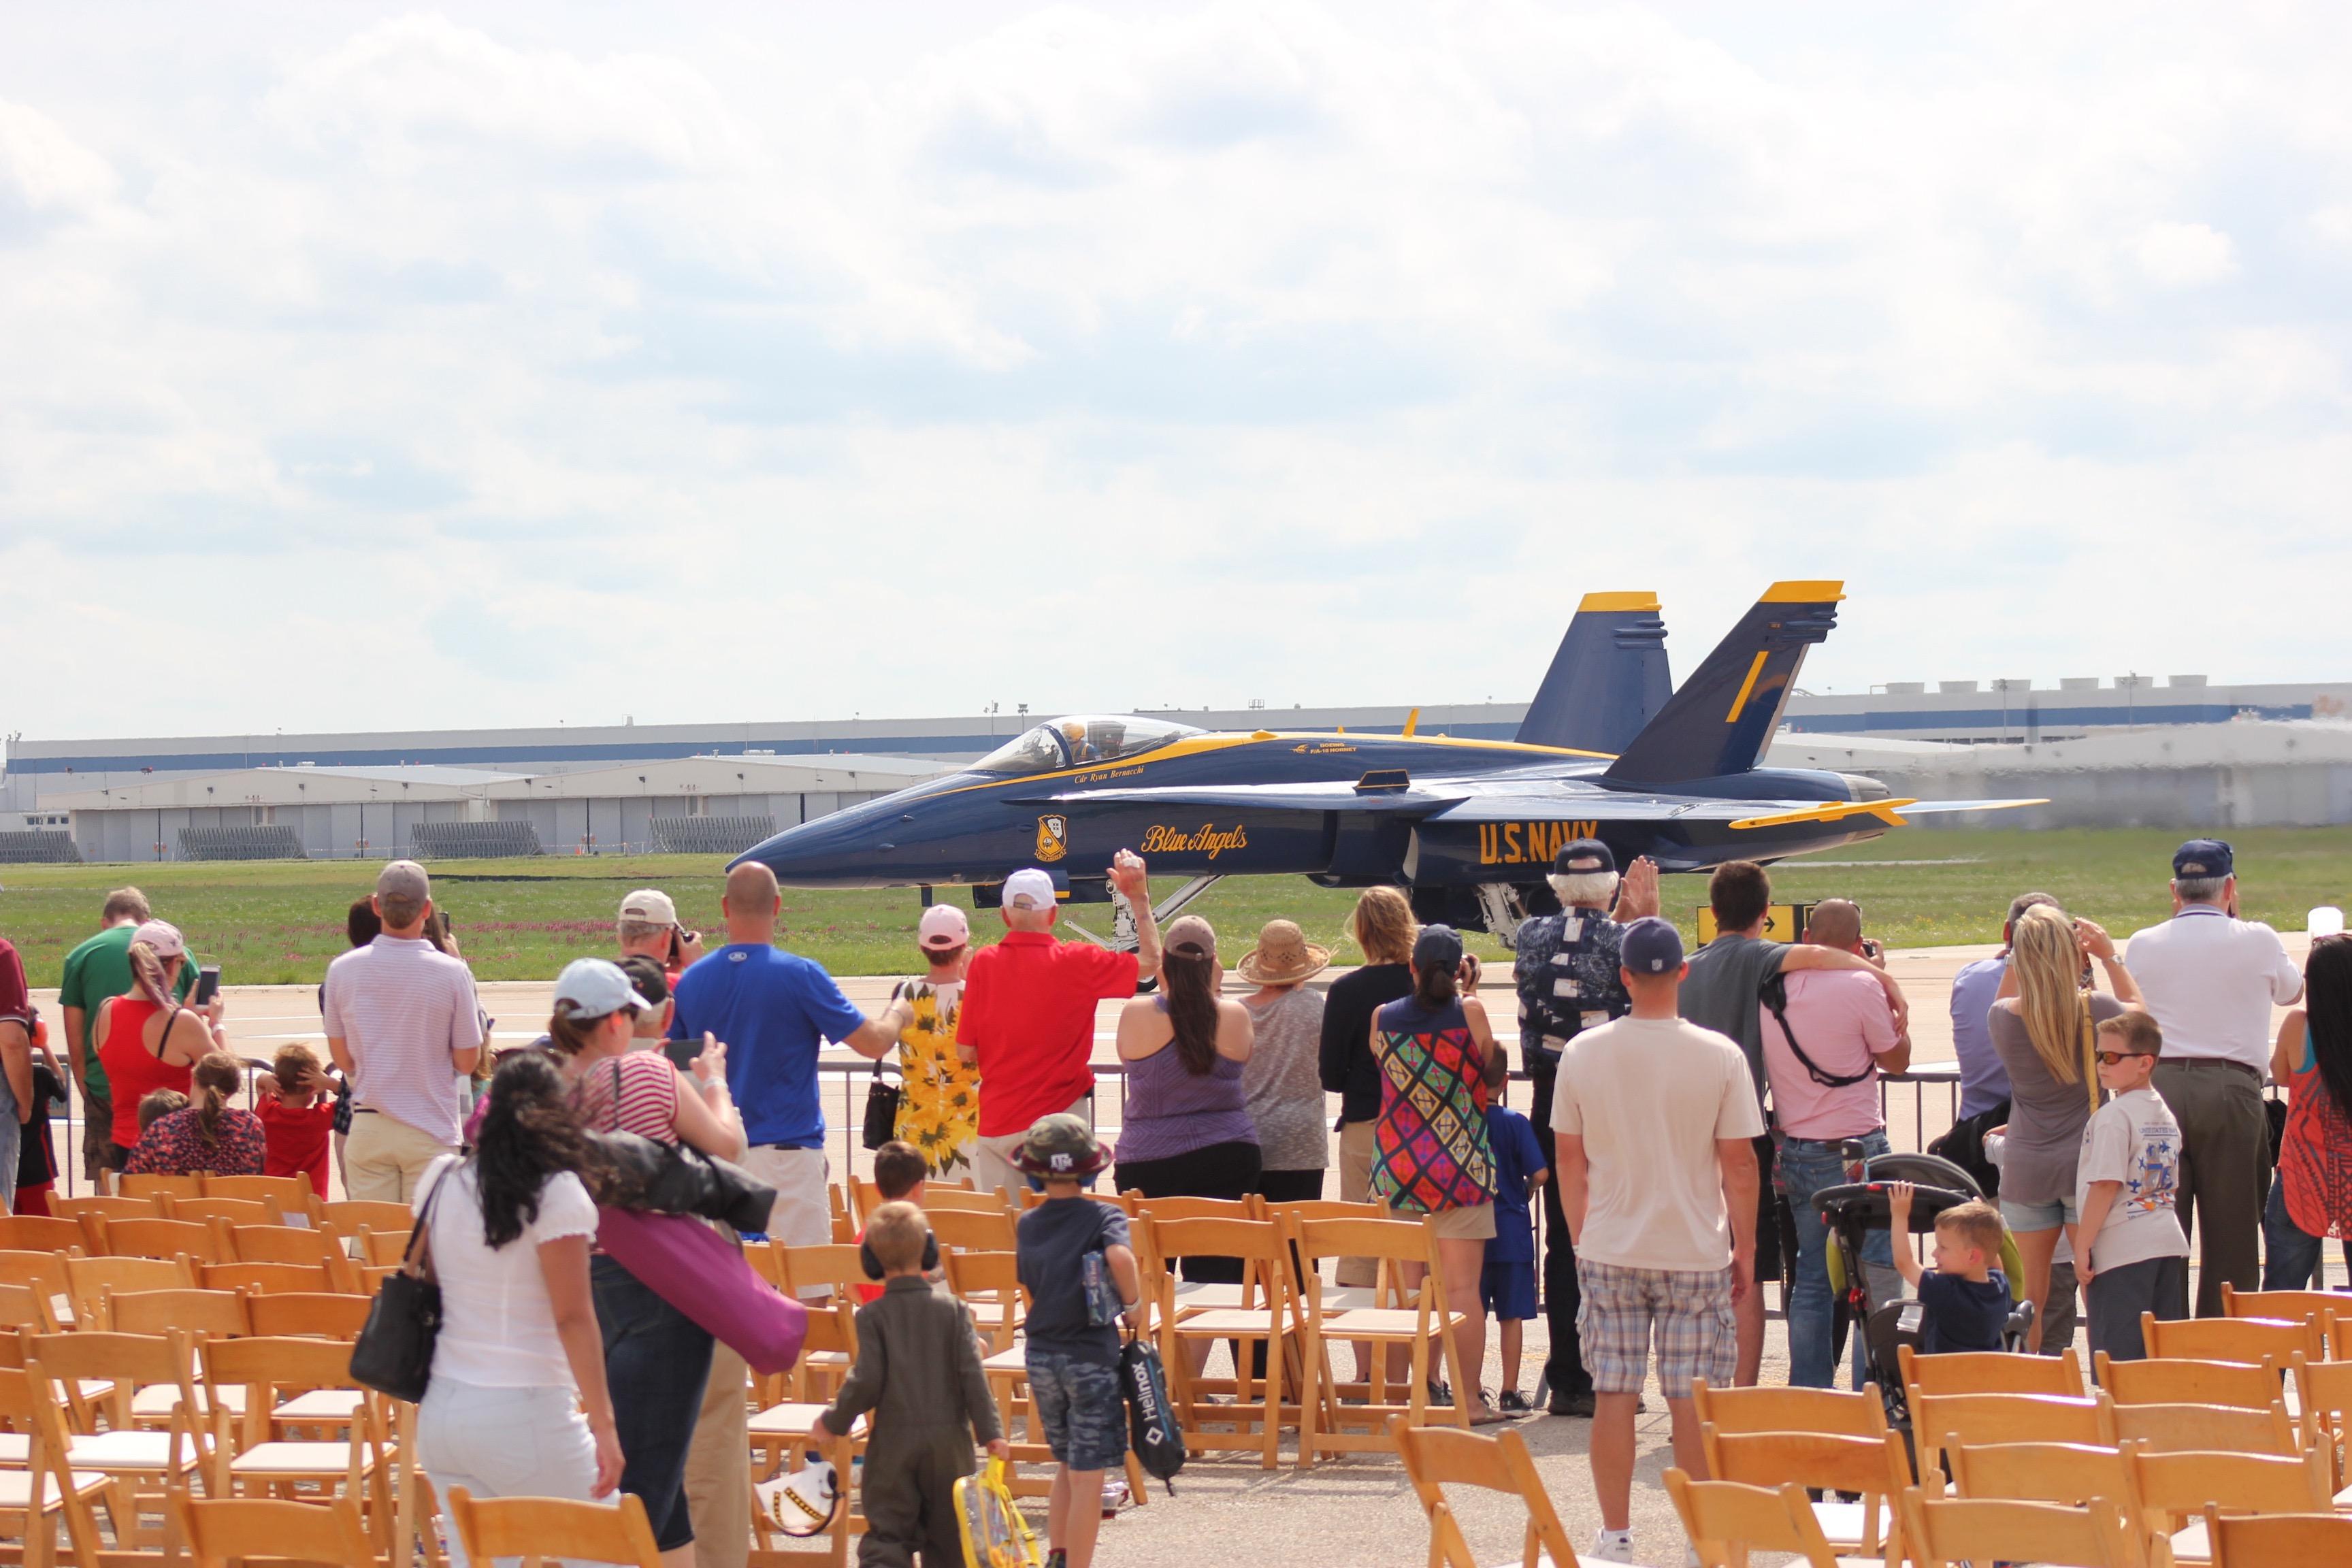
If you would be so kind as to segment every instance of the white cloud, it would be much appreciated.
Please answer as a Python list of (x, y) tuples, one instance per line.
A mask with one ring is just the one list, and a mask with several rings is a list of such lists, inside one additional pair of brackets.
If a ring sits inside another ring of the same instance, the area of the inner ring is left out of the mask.
[[(1846, 574), (1853, 596), (1809, 685), (1991, 674), (2042, 648), (2042, 672), (2179, 661), (2166, 617), (2088, 616), (2084, 601), (2149, 603), (2221, 566), (2261, 585), (2212, 612), (2216, 679), (2334, 675), (2313, 638), (2352, 559), (2334, 509), (2351, 475), (2337, 279), (2352, 135), (2339, 90), (2348, 23), (2315, 7), (2225, 16), (2097, 5), (1913, 14), (1493, 4), (698, 9), (645, 16), (518, 0), (446, 14), (225, 7), (161, 25), (121, 50), (102, 8), (16, 26), (0, 90), (0, 575), (56, 585), (0, 616), (0, 728), (72, 731), (819, 715), (1011, 704), (1448, 700), (1528, 692), (1574, 595), (1593, 586), (1661, 589), (1685, 668), (1770, 577)], [(171, 639), (196, 691), (91, 691), (77, 678), (93, 629)], [(1009, 658), (980, 633), (1003, 603), (1033, 604), (1067, 632), (1051, 658)], [(686, 666), (613, 653), (619, 625), (648, 614), (676, 627)], [(364, 657), (385, 615), (421, 627), (414, 658)]]

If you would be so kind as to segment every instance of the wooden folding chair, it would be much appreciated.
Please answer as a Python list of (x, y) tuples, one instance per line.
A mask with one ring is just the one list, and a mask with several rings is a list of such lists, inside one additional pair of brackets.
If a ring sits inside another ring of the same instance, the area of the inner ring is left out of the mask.
[(70, 1324), (75, 1314), (64, 1267), (67, 1256), (80, 1256), (79, 1245), (68, 1253), (0, 1250), (0, 1285), (33, 1289), (57, 1314), (61, 1324)]
[(309, 1178), (301, 1176), (214, 1175), (205, 1177), (205, 1195), (208, 1198), (257, 1201), (278, 1212), (281, 1217), (277, 1223), (316, 1227), (320, 1225), (320, 1203)]
[(995, 1188), (983, 1192), (932, 1181), (926, 1183), (921, 1206), (926, 1213), (955, 1211), (1014, 1214), (1013, 1206), (1006, 1194)]
[(2340, 1568), (2352, 1559), (2352, 1519), (2339, 1514), (2280, 1515), (2232, 1517), (2209, 1508), (2206, 1525), (2215, 1568)]
[(2148, 1359), (2195, 1359), (2261, 1364), (2266, 1357), (2278, 1368), (2287, 1367), (2298, 1350), (2316, 1359), (2326, 1359), (2328, 1349), (2320, 1314), (2295, 1321), (2240, 1318), (2160, 1320), (2145, 1311), (2142, 1316), (2144, 1343)]
[[(1257, 1451), (1265, 1468), (1276, 1467), (1285, 1413), (1286, 1336), (1295, 1326), (1289, 1240), (1272, 1222), (1218, 1219), (1162, 1219), (1148, 1216), (1138, 1225), (1153, 1257), (1205, 1256), (1239, 1259), (1244, 1271), (1240, 1305), (1181, 1314), (1175, 1307), (1173, 1276), (1161, 1273), (1159, 1331), (1163, 1356), (1188, 1447), (1198, 1450)], [(1212, 1379), (1193, 1373), (1184, 1346), (1197, 1342), (1233, 1343), (1235, 1366), (1231, 1379)], [(1253, 1346), (1266, 1345), (1264, 1377), (1255, 1373)], [(1231, 1403), (1209, 1405), (1203, 1396), (1213, 1394), (1230, 1394)], [(1311, 1391), (1297, 1401), (1301, 1408), (1314, 1403)], [(1302, 1426), (1301, 1463), (1308, 1458)], [(1209, 1423), (1232, 1429), (1212, 1432)]]
[[(1431, 1420), (1432, 1346), (1454, 1393), (1453, 1405), (1438, 1414), (1458, 1429), (1467, 1430), (1476, 1373), (1464, 1375), (1454, 1334), (1464, 1317), (1446, 1307), (1442, 1261), (1433, 1231), (1426, 1221), (1342, 1218), (1292, 1222), (1284, 1226), (1298, 1259), (1303, 1294), (1297, 1311), (1307, 1388), (1303, 1391), (1299, 1468), (1311, 1468), (1324, 1452), (1376, 1451), (1389, 1447), (1388, 1421), (1398, 1415), (1416, 1428)], [(1338, 1289), (1325, 1280), (1319, 1264), (1332, 1258), (1370, 1258), (1377, 1269), (1371, 1304), (1340, 1304), (1360, 1299), (1361, 1291)], [(1343, 1384), (1333, 1370), (1330, 1347), (1335, 1341), (1368, 1346), (1368, 1380)], [(1392, 1388), (1388, 1373), (1389, 1351), (1396, 1346), (1409, 1352), (1410, 1367), (1402, 1389)], [(1414, 1266), (1425, 1270), (1418, 1288), (1405, 1285), (1404, 1271)]]
[(252, 1334), (271, 1337), (312, 1337), (349, 1341), (357, 1338), (372, 1306), (368, 1298), (350, 1293), (251, 1292), (246, 1298)]
[(2352, 1417), (2352, 1361), (2319, 1362), (2299, 1353), (2294, 1359), (2292, 1367), (2306, 1446), (2325, 1451), (2331, 1460), (2331, 1487), (2340, 1489), (2347, 1484), (2347, 1417)]
[(1960, 1498), (2044, 1502), (2077, 1507), (2102, 1497), (2124, 1506), (2128, 1518), (2137, 1521), (2143, 1514), (2129, 1466), (2119, 1448), (2079, 1444), (2029, 1442), (2008, 1444), (1966, 1444), (1946, 1450), (1952, 1489)]
[[(237, 1337), (252, 1332), (243, 1293), (185, 1289), (122, 1292), (102, 1286), (92, 1327), (109, 1331), (159, 1336), (178, 1329), (201, 1336)], [(145, 1429), (167, 1425), (182, 1396), (175, 1384), (157, 1384), (134, 1390), (129, 1410), (133, 1424)], [(243, 1414), (241, 1388), (216, 1391), (231, 1417)], [(216, 1392), (200, 1385), (195, 1388), (199, 1415), (208, 1410)]]
[(150, 1201), (162, 1197), (199, 1201), (205, 1195), (205, 1177), (202, 1174), (119, 1173), (115, 1179), (115, 1194), (123, 1198)]
[(282, 1226), (285, 1220), (276, 1207), (255, 1200), (215, 1198), (181, 1199), (166, 1194), (156, 1199), (166, 1218), (206, 1225), (216, 1220), (232, 1226)]
[(348, 1242), (348, 1255), (364, 1265), (377, 1267), (399, 1267), (404, 1259), (411, 1233), (406, 1229), (379, 1229), (362, 1224), (348, 1238), (340, 1231), (330, 1230), (320, 1233), (333, 1239), (340, 1250)]
[(949, 1288), (973, 1313), (975, 1325), (982, 1336), (988, 1354), (1012, 1349), (1021, 1322), (1026, 1319), (1028, 1299), (1020, 1283), (1015, 1253), (950, 1252), (944, 1258)]
[(398, 1234), (404, 1238), (414, 1225), (415, 1215), (407, 1205), (394, 1202), (364, 1200), (343, 1200), (322, 1205), (320, 1211), (321, 1226), (347, 1238), (356, 1236), (362, 1226), (380, 1235)]
[(1480, 1568), (1454, 1521), (1444, 1489), (1448, 1486), (1469, 1486), (1518, 1496), (1528, 1512), (1522, 1554), (1523, 1568), (1539, 1568), (1547, 1561), (1556, 1568), (1567, 1568), (1578, 1562), (1571, 1544), (1519, 1433), (1507, 1429), (1493, 1436), (1475, 1436), (1454, 1429), (1416, 1426), (1401, 1414), (1389, 1418), (1389, 1440), (1396, 1448), (1432, 1527), (1430, 1562), (1433, 1568)]
[(0, 1251), (45, 1255), (57, 1255), (89, 1247), (89, 1237), (83, 1227), (74, 1218), (11, 1215), (0, 1215)]
[(2098, 1384), (2118, 1405), (2160, 1404), (2230, 1405), (2262, 1410), (2279, 1398), (2283, 1384), (2278, 1366), (2266, 1355), (2259, 1364), (2181, 1358), (2154, 1358), (2114, 1363), (2103, 1350), (2094, 1357)]
[[(364, 1508), (379, 1552), (392, 1545), (389, 1429), (374, 1396), (351, 1379), (349, 1345), (319, 1338), (253, 1338), (206, 1341), (202, 1346), (206, 1384), (218, 1394), (234, 1386), (245, 1389), (245, 1410), (225, 1472), (230, 1492), (258, 1487), (279, 1498), (296, 1499), (308, 1488), (314, 1501), (340, 1495)], [(280, 1429), (343, 1427), (346, 1436), (340, 1441), (278, 1437)]]
[(200, 1568), (226, 1568), (248, 1559), (276, 1560), (331, 1565), (335, 1568), (377, 1568), (378, 1561), (355, 1503), (341, 1497), (323, 1503), (240, 1497), (205, 1500), (174, 1498), (182, 1532)]
[(472, 1498), (466, 1488), (451, 1488), (446, 1510), (470, 1561), (486, 1566), (495, 1560), (520, 1557), (523, 1568), (541, 1568), (547, 1559), (626, 1565), (630, 1568), (661, 1568), (660, 1554), (641, 1500), (635, 1494), (618, 1493), (614, 1505), (544, 1498)]
[[(1145, 1199), (1139, 1194), (1127, 1194), (1135, 1201), (1132, 1217), (1147, 1218), (1157, 1224), (1171, 1220), (1215, 1219), (1255, 1222), (1265, 1219), (1262, 1205), (1254, 1197), (1234, 1200), (1179, 1196)], [(1181, 1255), (1162, 1253), (1159, 1261), (1167, 1270), (1172, 1286), (1174, 1309), (1180, 1316), (1200, 1311), (1237, 1309), (1246, 1304), (1243, 1289), (1237, 1282), (1183, 1279)]]
[(981, 1209), (943, 1209), (925, 1212), (929, 1226), (941, 1249), (1009, 1252), (1016, 1249), (1015, 1216), (1007, 1206), (994, 1211)]
[(1765, 1386), (1717, 1388), (1703, 1378), (1694, 1378), (1691, 1393), (1695, 1415), (1701, 1423), (1711, 1423), (1726, 1435), (1767, 1432), (1811, 1432), (1875, 1439), (1889, 1429), (1883, 1403), (1874, 1386), (1853, 1392), (1817, 1388)]
[(102, 1322), (101, 1295), (107, 1291), (124, 1293), (191, 1289), (197, 1285), (186, 1259), (68, 1256), (61, 1260), (67, 1293), (72, 1303), (76, 1323), (95, 1328)]
[[(101, 1403), (109, 1430), (69, 1430), (64, 1439), (64, 1464), (73, 1471), (102, 1474), (110, 1479), (109, 1510), (115, 1521), (118, 1548), (131, 1549), (159, 1539), (167, 1558), (177, 1554), (177, 1529), (165, 1506), (165, 1497), (194, 1481), (210, 1496), (220, 1490), (226, 1444), (226, 1415), (200, 1402), (194, 1384), (194, 1338), (183, 1330), (155, 1337), (86, 1330), (26, 1338), (26, 1369), (37, 1395), (59, 1400), (58, 1384), (106, 1381), (113, 1390)], [(163, 1431), (133, 1429), (129, 1409), (136, 1390), (154, 1384), (172, 1385), (180, 1396)], [(163, 1515), (161, 1531), (150, 1534), (137, 1522), (146, 1511)], [(68, 1406), (58, 1405), (58, 1424), (66, 1425)]]
[(45, 1568), (55, 1560), (55, 1530), (59, 1520), (66, 1525), (68, 1548), (76, 1563), (97, 1563), (100, 1543), (89, 1503), (107, 1499), (112, 1483), (107, 1475), (96, 1471), (73, 1472), (63, 1459), (70, 1440), (55, 1402), (39, 1392), (26, 1371), (0, 1368), (0, 1422), (12, 1429), (5, 1436), (12, 1450), (21, 1441), (21, 1455), (10, 1452), (0, 1470), (0, 1534), (25, 1542), (24, 1560), (28, 1568)]
[(828, 1184), (827, 1190), (831, 1218), (831, 1240), (836, 1244), (856, 1244), (859, 1227), (850, 1212), (841, 1187)]
[(199, 1271), (203, 1287), (209, 1289), (247, 1289), (257, 1294), (289, 1293), (356, 1293), (360, 1281), (351, 1278), (351, 1269), (333, 1274), (324, 1265), (281, 1263), (236, 1263), (204, 1266)]
[(1792, 1553), (1809, 1568), (1840, 1568), (1839, 1560), (1823, 1534), (1803, 1488), (1791, 1484), (1770, 1489), (1719, 1480), (1695, 1481), (1677, 1467), (1664, 1471), (1664, 1481), (1701, 1568), (1748, 1568), (1748, 1552)]
[(166, 1259), (184, 1258), (197, 1265), (229, 1263), (239, 1260), (226, 1225), (155, 1218), (118, 1220), (94, 1215), (85, 1220), (93, 1236), (93, 1251), (114, 1257)]
[(1923, 1466), (1937, 1453), (1962, 1444), (2063, 1443), (2113, 1447), (2116, 1442), (2111, 1405), (2095, 1399), (2030, 1394), (1975, 1394), (1923, 1395), (1911, 1405), (1916, 1449)]
[(2282, 1399), (2274, 1399), (2267, 1408), (2250, 1409), (2208, 1405), (2117, 1405), (2103, 1389), (2096, 1397), (2117, 1442), (2139, 1442), (2147, 1451), (2158, 1454), (2203, 1451), (2300, 1457), (2302, 1441)]
[(2352, 1317), (2352, 1293), (2314, 1289), (2294, 1289), (2240, 1291), (2225, 1280), (2221, 1285), (2222, 1317), (2265, 1319), (2293, 1322), (2304, 1321), (2315, 1313), (2331, 1313), (2343, 1317)]
[(2033, 1502), (1965, 1499), (1929, 1500), (1916, 1486), (1903, 1493), (1902, 1507), (1915, 1563), (1920, 1568), (1951, 1568), (1954, 1562), (1985, 1563), (2006, 1561), (2068, 1565), (2072, 1568), (2137, 1568), (2140, 1557), (2121, 1504), (2101, 1498), (2081, 1508)]
[(2167, 1534), (2172, 1561), (2183, 1564), (2210, 1563), (2211, 1553), (2204, 1517), (2206, 1508), (2218, 1505), (2230, 1513), (2326, 1513), (2332, 1509), (2325, 1456), (2315, 1453), (2292, 1458), (2227, 1452), (2151, 1453), (2136, 1442), (2123, 1446), (2140, 1505), (2150, 1512), (2149, 1524)]
[(1926, 1356), (1916, 1354), (1909, 1344), (1896, 1347), (1899, 1371), (1906, 1395), (1959, 1394), (2035, 1394), (2081, 1398), (2088, 1394), (2081, 1361), (2071, 1346), (2056, 1357), (2003, 1352), (1957, 1352)]
[(51, 1207), (53, 1216), (77, 1224), (83, 1229), (84, 1244), (94, 1246), (93, 1222), (111, 1219), (131, 1220), (161, 1218), (161, 1209), (156, 1200), (151, 1197), (133, 1198), (100, 1194), (77, 1197), (52, 1197)]
[(277, 1225), (255, 1225), (234, 1227), (230, 1234), (235, 1251), (226, 1261), (251, 1264), (271, 1263), (324, 1267), (331, 1275), (344, 1273), (350, 1259), (341, 1237), (323, 1229)]
[(781, 1292), (808, 1301), (829, 1300), (857, 1305), (856, 1285), (871, 1282), (865, 1273), (859, 1247), (853, 1244), (787, 1246), (772, 1243), (776, 1271), (774, 1281)]
[(1899, 1568), (1905, 1555), (1897, 1500), (1902, 1490), (1914, 1483), (1910, 1460), (1900, 1434), (1884, 1428), (1876, 1438), (1803, 1430), (1723, 1433), (1714, 1423), (1701, 1423), (1701, 1436), (1711, 1478), (1761, 1488), (1791, 1484), (1826, 1493), (1854, 1493), (1859, 1500), (1848, 1503), (1829, 1496), (1811, 1507), (1823, 1534), (1840, 1552), (1882, 1558), (1887, 1568)]

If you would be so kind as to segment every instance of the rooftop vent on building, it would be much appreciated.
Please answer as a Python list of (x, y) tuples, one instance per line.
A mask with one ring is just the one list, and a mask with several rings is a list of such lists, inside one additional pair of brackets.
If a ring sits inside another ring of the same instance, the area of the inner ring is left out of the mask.
[(2168, 683), (2169, 687), (2179, 689), (2186, 688), (2189, 689), (2203, 688), (2208, 685), (2208, 676), (2201, 674), (2174, 675), (2168, 677)]
[(1938, 682), (1937, 688), (1940, 694), (1971, 694), (1977, 692), (1979, 683), (1974, 680), (1947, 680)]
[(1926, 684), (1922, 682), (1891, 682), (1886, 684), (1885, 690), (1888, 696), (1911, 696), (1923, 695), (1926, 690)]

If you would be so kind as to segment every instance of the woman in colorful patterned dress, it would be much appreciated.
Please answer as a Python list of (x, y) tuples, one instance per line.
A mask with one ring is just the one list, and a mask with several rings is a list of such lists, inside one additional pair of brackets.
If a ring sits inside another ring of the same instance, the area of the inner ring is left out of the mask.
[(2273, 1080), (2289, 1088), (2289, 1107), (2275, 1177), (2264, 1214), (2264, 1289), (2303, 1289), (2314, 1285), (2326, 1237), (2342, 1238), (2348, 1268), (2352, 1267), (2352, 934), (2317, 937), (2312, 943), (2305, 967), (2305, 1005), (2288, 1012), (2279, 1030), (2271, 1066)]
[[(1412, 950), (1412, 994), (1380, 1008), (1371, 1026), (1370, 1049), (1383, 1079), (1370, 1184), (1371, 1194), (1404, 1218), (1430, 1217), (1437, 1235), (1448, 1309), (1463, 1316), (1454, 1336), (1457, 1369), (1475, 1386), (1483, 1368), (1486, 1330), (1479, 1287), (1486, 1241), (1495, 1236), (1495, 1169), (1485, 1114), (1490, 1095), (1507, 1072), (1507, 1061), (1475, 991), (1479, 973), (1452, 927), (1423, 926)], [(1486, 1401), (1484, 1393), (1469, 1403), (1474, 1425), (1507, 1419)]]
[(957, 1180), (970, 1175), (979, 1118), (979, 1079), (974, 1058), (955, 1042), (956, 1028), (970, 952), (968, 921), (960, 907), (941, 904), (926, 909), (919, 925), (919, 942), (929, 968), (925, 977), (902, 981), (893, 990), (891, 1001), (905, 1000), (912, 1009), (912, 1020), (900, 1032), (898, 1048), (902, 1081), (894, 1136), (921, 1152), (932, 1178)]

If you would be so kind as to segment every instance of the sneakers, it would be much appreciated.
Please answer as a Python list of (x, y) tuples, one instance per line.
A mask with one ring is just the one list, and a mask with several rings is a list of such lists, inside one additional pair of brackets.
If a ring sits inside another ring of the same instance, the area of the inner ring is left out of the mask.
[(1596, 1396), (1590, 1391), (1575, 1394), (1568, 1394), (1554, 1391), (1547, 1407), (1549, 1415), (1590, 1419), (1596, 1414)]
[(1587, 1554), (1592, 1561), (1622, 1563), (1634, 1563), (1632, 1534), (1630, 1531), (1613, 1531), (1604, 1529), (1596, 1532), (1594, 1548)]
[(1507, 1415), (1522, 1415), (1532, 1414), (1533, 1407), (1527, 1397), (1515, 1389), (1507, 1389), (1501, 1393), (1497, 1401), (1498, 1408)]

